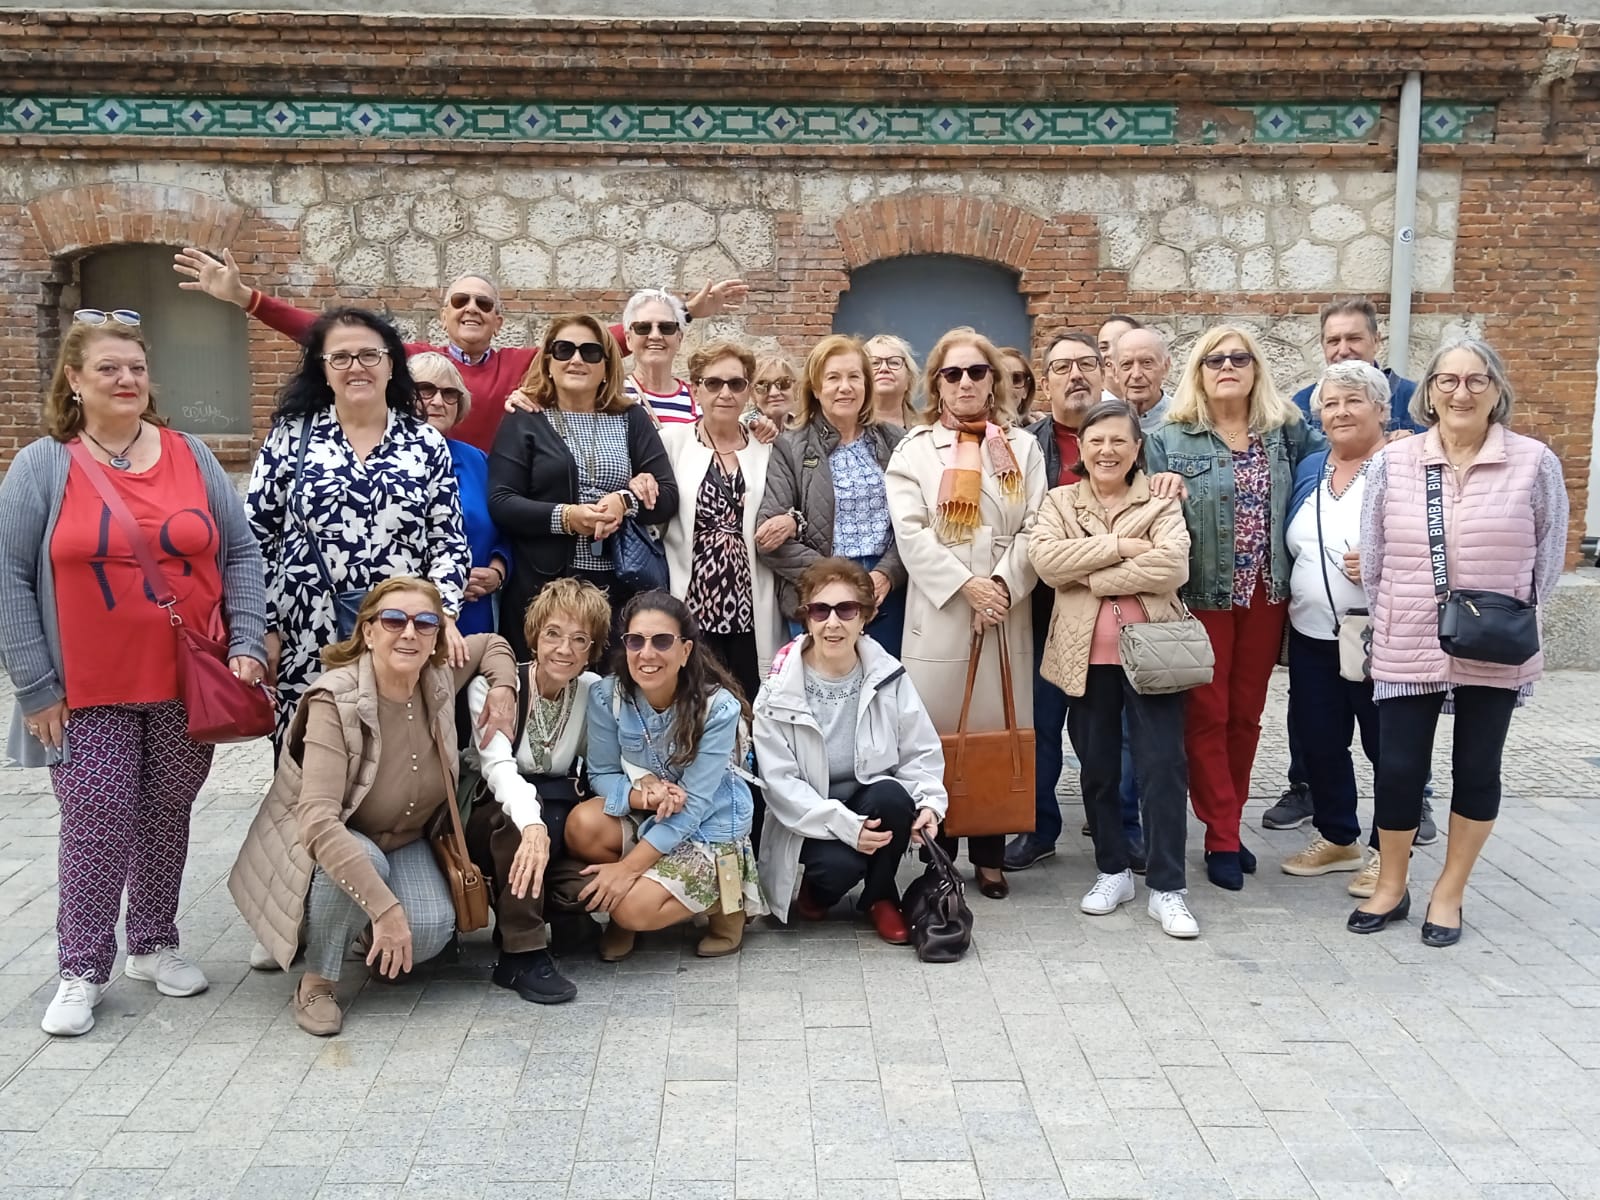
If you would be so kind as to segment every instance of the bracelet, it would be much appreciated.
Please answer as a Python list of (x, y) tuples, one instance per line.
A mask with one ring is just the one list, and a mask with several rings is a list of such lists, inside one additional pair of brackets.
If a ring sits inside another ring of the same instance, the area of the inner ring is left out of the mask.
[(566, 504), (561, 504), (557, 506), (559, 522), (563, 533), (568, 535), (572, 535), (572, 530), (569, 523), (568, 511), (570, 506)]

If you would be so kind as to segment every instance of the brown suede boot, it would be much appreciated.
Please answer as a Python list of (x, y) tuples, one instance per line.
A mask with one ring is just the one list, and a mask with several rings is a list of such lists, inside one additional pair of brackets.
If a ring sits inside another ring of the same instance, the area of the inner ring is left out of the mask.
[(614, 919), (608, 922), (600, 937), (598, 953), (602, 962), (618, 962), (631, 955), (635, 948), (636, 932), (621, 927)]
[(729, 915), (714, 909), (707, 913), (708, 929), (697, 945), (696, 952), (699, 957), (717, 957), (731, 954), (739, 951), (745, 927), (745, 915), (742, 909)]

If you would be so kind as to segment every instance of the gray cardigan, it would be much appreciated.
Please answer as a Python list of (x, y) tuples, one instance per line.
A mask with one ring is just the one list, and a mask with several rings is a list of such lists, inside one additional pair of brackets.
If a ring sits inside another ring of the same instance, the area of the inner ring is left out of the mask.
[[(70, 461), (66, 445), (47, 436), (21, 449), (0, 485), (0, 665), (10, 677), (17, 697), (7, 741), (7, 755), (20, 766), (39, 766), (67, 759), (25, 732), (24, 715), (64, 700), (63, 672), (50, 547), (64, 497)], [(213, 454), (198, 438), (184, 434), (204, 478), (210, 510), (220, 532), (219, 566), (230, 635), (229, 657), (248, 656), (265, 663), (266, 596), (264, 562), (236, 491)]]

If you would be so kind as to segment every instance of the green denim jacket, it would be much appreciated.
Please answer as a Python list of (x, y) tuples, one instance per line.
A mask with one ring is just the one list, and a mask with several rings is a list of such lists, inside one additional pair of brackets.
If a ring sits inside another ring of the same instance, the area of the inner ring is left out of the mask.
[[(1149, 434), (1145, 443), (1146, 471), (1151, 475), (1169, 471), (1181, 475), (1189, 493), (1182, 506), (1191, 539), (1189, 580), (1180, 593), (1191, 608), (1214, 610), (1232, 608), (1234, 527), (1233, 522), (1234, 476), (1232, 454), (1221, 438), (1200, 426), (1168, 422)], [(1326, 446), (1325, 438), (1302, 419), (1261, 434), (1269, 458), (1271, 477), (1269, 602), (1283, 601), (1288, 596), (1290, 567), (1285, 541), (1287, 513), (1295, 469), (1304, 457)]]

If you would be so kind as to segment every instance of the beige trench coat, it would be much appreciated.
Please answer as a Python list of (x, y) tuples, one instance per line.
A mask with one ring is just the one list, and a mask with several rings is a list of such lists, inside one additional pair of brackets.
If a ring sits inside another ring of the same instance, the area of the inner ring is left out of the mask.
[(1037, 439), (1019, 427), (1005, 433), (1024, 476), (1024, 497), (1017, 502), (1004, 501), (985, 450), (979, 527), (970, 542), (947, 545), (934, 533), (933, 522), (939, 486), (956, 434), (941, 426), (922, 426), (909, 433), (895, 449), (886, 471), (887, 495), (897, 546), (908, 575), (905, 627), (901, 659), (941, 735), (956, 732), (965, 688), (971, 640), (972, 611), (960, 587), (973, 577), (1003, 579), (1013, 599), (1005, 622), (987, 633), (967, 728), (972, 732), (1004, 727), (997, 634), (1003, 629), (1010, 656), (1015, 709), (1021, 726), (1032, 726), (1033, 653), (1030, 594), (1037, 579), (1028, 554), (1028, 534), (1046, 492), (1045, 467)]

